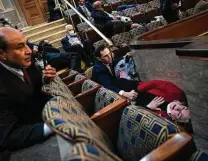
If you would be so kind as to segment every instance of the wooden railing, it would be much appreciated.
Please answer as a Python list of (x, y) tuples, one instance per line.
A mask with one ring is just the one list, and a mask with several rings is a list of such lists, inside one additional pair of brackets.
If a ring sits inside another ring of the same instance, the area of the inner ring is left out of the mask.
[(147, 41), (152, 40), (171, 39), (175, 39), (187, 37), (197, 36), (207, 31), (208, 27), (208, 11), (206, 11), (199, 14), (195, 15), (192, 16), (176, 22), (157, 29), (146, 33), (138, 37), (137, 36), (137, 40)]

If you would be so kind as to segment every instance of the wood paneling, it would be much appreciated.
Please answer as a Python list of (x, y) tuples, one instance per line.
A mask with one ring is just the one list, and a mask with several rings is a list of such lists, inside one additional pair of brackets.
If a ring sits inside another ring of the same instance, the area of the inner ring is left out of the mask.
[(47, 21), (47, 16), (48, 18), (47, 14), (48, 10), (47, 0), (39, 0), (39, 4), (45, 18)]
[(28, 24), (30, 25), (34, 25), (42, 23), (46, 21), (48, 19), (46, 18), (47, 12), (47, 0), (19, 0), (19, 4), (22, 10)]

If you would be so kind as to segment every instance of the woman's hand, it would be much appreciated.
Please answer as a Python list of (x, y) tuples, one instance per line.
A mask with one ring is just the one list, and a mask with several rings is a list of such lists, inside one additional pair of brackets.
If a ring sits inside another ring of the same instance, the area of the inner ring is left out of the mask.
[(152, 110), (162, 110), (159, 108), (157, 108), (165, 102), (165, 101), (163, 97), (156, 97), (146, 106)]

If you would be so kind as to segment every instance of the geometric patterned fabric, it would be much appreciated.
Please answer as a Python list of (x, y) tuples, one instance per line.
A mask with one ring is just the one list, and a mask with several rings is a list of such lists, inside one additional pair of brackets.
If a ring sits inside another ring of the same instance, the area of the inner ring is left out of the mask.
[[(119, 158), (110, 151), (111, 147), (111, 145), (107, 137), (103, 132), (89, 117), (80, 103), (74, 98), (72, 94), (68, 94), (67, 96), (61, 91), (58, 90), (61, 89), (56, 87), (61, 84), (61, 83), (56, 81), (51, 81), (54, 82), (43, 86), (48, 86), (47, 87), (43, 87), (43, 89), (48, 89), (46, 92), (49, 94), (53, 93), (53, 98), (47, 102), (43, 110), (43, 119), (46, 124), (54, 131), (61, 136), (67, 140), (72, 143), (86, 143), (91, 145), (102, 150), (105, 154), (114, 160), (120, 160)], [(53, 91), (58, 91), (54, 94)], [(63, 82), (62, 83), (64, 85)]]
[(194, 8), (190, 8), (186, 10), (187, 17), (188, 16), (192, 16), (194, 11)]
[(80, 74), (77, 74), (75, 77), (74, 81), (78, 81), (79, 80), (87, 78), (86, 77)]
[(129, 17), (133, 16), (132, 15), (137, 13), (138, 12), (136, 8), (137, 7), (133, 8), (128, 8), (122, 11), (124, 16)]
[(138, 28), (131, 29), (130, 32), (129, 30), (131, 37), (133, 37), (133, 38), (142, 34), (146, 32), (146, 28), (145, 27), (141, 25), (141, 26), (136, 27)]
[(160, 8), (160, 1), (158, 0), (154, 0), (149, 2), (148, 1), (148, 5), (152, 6), (150, 7), (153, 8)]
[(160, 145), (167, 140), (168, 136), (168, 135), (173, 134), (179, 132), (179, 131), (176, 125), (170, 122), (169, 121), (158, 116), (141, 107), (130, 105), (124, 109), (120, 122), (119, 132), (118, 137), (118, 141), (117, 143), (120, 154), (124, 160), (138, 161), (139, 160), (144, 156)]
[(121, 97), (116, 93), (112, 91), (102, 87), (100, 88), (99, 88), (97, 92), (95, 97), (94, 108), (94, 112), (96, 112), (110, 104), (117, 100), (121, 99)]
[(138, 11), (139, 12), (143, 13), (147, 10), (149, 9), (149, 5), (146, 3), (144, 4), (138, 4), (136, 7)]
[(93, 44), (94, 48), (96, 48), (102, 44), (108, 45), (107, 44), (107, 42), (103, 39), (101, 40), (100, 40), (96, 42)]
[(60, 77), (58, 76), (56, 76), (54, 80), (49, 82), (50, 83), (45, 84), (42, 86), (42, 90), (43, 92), (48, 94), (52, 96), (61, 96), (67, 99), (67, 98), (71, 97), (72, 93), (64, 83)]
[(161, 23), (160, 21), (152, 21), (152, 22), (145, 25), (145, 28), (149, 31), (153, 30), (163, 25)]
[(73, 146), (72, 151), (70, 155), (67, 159), (67, 161), (113, 161), (113, 159), (111, 158), (98, 148), (94, 147), (89, 144), (83, 143), (78, 143)]
[(74, 70), (70, 70), (69, 75), (76, 74), (78, 74), (78, 72)]
[(121, 47), (124, 45), (129, 45), (129, 43), (131, 39), (131, 37), (129, 33), (127, 32), (122, 32), (124, 33), (116, 34), (116, 35), (112, 37), (113, 44), (116, 46)]
[(81, 92), (87, 91), (88, 90), (98, 85), (100, 85), (95, 82), (90, 80), (85, 80), (82, 85), (82, 89)]
[(179, 12), (179, 19), (183, 19), (187, 17), (187, 13), (185, 12)]
[(189, 161), (208, 161), (208, 154), (207, 154), (202, 151), (196, 151), (191, 157)]

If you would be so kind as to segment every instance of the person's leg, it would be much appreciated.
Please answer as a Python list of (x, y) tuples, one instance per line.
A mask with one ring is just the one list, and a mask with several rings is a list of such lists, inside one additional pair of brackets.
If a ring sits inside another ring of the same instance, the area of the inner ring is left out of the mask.
[(81, 60), (80, 56), (75, 53), (73, 54), (72, 55), (70, 61), (70, 67), (69, 65), (70, 69), (76, 70), (77, 72), (77, 70), (80, 71), (81, 69)]
[(114, 29), (113, 22), (110, 21), (106, 23), (103, 27), (103, 33), (107, 36), (105, 37), (111, 38), (112, 37), (114, 33), (112, 32), (114, 32), (113, 27)]
[(84, 49), (81, 45), (74, 45), (73, 47), (72, 45), (73, 52), (75, 52), (79, 54), (81, 58), (86, 64), (87, 66), (91, 66), (92, 65), (91, 62), (92, 62), (90, 58), (86, 53)]
[(93, 45), (91, 41), (89, 40), (85, 40), (83, 43), (84, 49), (87, 54), (91, 57), (93, 56), (94, 50), (95, 50)]
[(121, 89), (127, 92), (131, 92), (129, 91), (133, 90), (137, 91), (137, 87), (139, 83), (139, 81), (131, 80), (124, 79), (122, 78), (118, 78), (116, 82), (114, 83), (116, 83), (116, 87)]
[(162, 14), (164, 18), (167, 22), (168, 23), (172, 23), (178, 21), (179, 19), (178, 15), (176, 11), (175, 12), (171, 11), (163, 11)]

